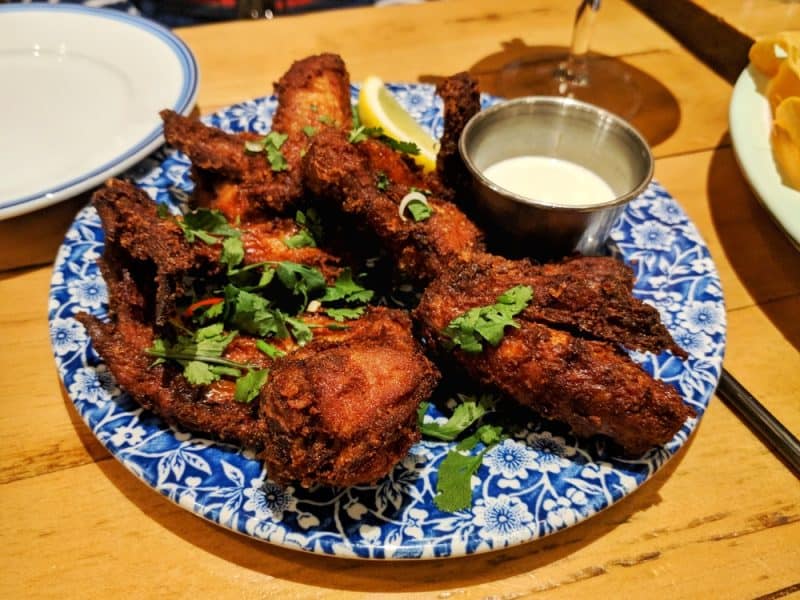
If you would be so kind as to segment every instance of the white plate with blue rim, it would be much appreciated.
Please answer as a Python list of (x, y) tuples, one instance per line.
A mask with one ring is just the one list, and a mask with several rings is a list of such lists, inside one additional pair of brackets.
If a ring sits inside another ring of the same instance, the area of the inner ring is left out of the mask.
[[(632, 266), (636, 275), (635, 295), (656, 307), (677, 342), (690, 354), (684, 362), (669, 354), (632, 353), (632, 357), (654, 376), (675, 386), (698, 416), (687, 421), (671, 441), (636, 458), (619, 457), (599, 439), (577, 440), (563, 427), (528, 415), (518, 431), (488, 452), (472, 480), (472, 506), (453, 513), (443, 512), (434, 504), (438, 468), (453, 443), (425, 440), (416, 444), (390, 474), (372, 486), (306, 489), (275, 484), (251, 451), (224, 444), (166, 426), (158, 417), (142, 409), (117, 385), (74, 315), (82, 310), (106, 318), (108, 309), (106, 290), (96, 262), (103, 249), (103, 232), (96, 212), (89, 206), (78, 214), (57, 256), (50, 290), (49, 319), (51, 339), (58, 370), (75, 407), (99, 441), (139, 479), (185, 509), (233, 531), (288, 548), (328, 555), (372, 559), (421, 559), (455, 557), (490, 551), (534, 540), (582, 522), (634, 492), (684, 446), (704, 413), (719, 379), (726, 332), (724, 304), (718, 274), (705, 244), (680, 206), (656, 181), (637, 199), (630, 203), (614, 228), (608, 250)], [(181, 209), (179, 199), (192, 188), (187, 157), (170, 149), (156, 153), (127, 174), (156, 201)], [(237, 104), (207, 118), (206, 122), (230, 131), (267, 132), (277, 103), (273, 96)], [(441, 106), (431, 86), (393, 83), (389, 88), (424, 126), (438, 136), (442, 128)], [(431, 405), (424, 420), (443, 418)]]
[(198, 82), (197, 66), (190, 49), (170, 31), (153, 22), (114, 10), (90, 8), (78, 5), (14, 4), (0, 6), (0, 80), (4, 89), (0, 97), (0, 220), (49, 206), (91, 188), (136, 164), (164, 142), (158, 110), (166, 107), (187, 115), (194, 103)]
[(768, 100), (763, 93), (768, 78), (750, 64), (740, 75), (734, 87), (729, 108), (729, 123), (733, 149), (739, 165), (755, 194), (777, 224), (796, 247), (800, 250), (800, 191), (784, 183), (772, 151), (771, 141), (772, 117)]

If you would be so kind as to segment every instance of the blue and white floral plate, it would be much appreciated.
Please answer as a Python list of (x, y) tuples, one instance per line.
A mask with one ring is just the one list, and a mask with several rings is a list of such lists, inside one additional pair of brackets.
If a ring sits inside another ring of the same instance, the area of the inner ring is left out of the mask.
[[(173, 429), (140, 407), (119, 389), (74, 315), (84, 310), (103, 317), (107, 314), (107, 292), (96, 263), (103, 250), (103, 234), (95, 209), (88, 207), (79, 213), (57, 255), (50, 291), (49, 317), (51, 338), (58, 368), (74, 405), (99, 440), (137, 477), (187, 510), (234, 531), (289, 548), (339, 556), (382, 559), (411, 559), (459, 556), (489, 551), (533, 540), (583, 521), (634, 491), (679, 450), (698, 423), (690, 418), (670, 442), (632, 461), (613, 456), (598, 442), (580, 442), (553, 424), (534, 422), (490, 451), (473, 479), (474, 503), (471, 509), (452, 514), (439, 511), (433, 502), (438, 466), (450, 448), (446, 442), (417, 443), (392, 473), (376, 485), (343, 489), (280, 487), (271, 482), (252, 452)], [(670, 355), (632, 354), (651, 374), (676, 386), (701, 418), (719, 379), (725, 340), (725, 313), (718, 275), (704, 242), (681, 208), (655, 181), (640, 198), (631, 203), (614, 229), (611, 250), (636, 269), (636, 295), (657, 307), (667, 327), (690, 356), (685, 363)], [(156, 201), (176, 205), (172, 189), (190, 190), (189, 161), (180, 153), (163, 150), (128, 172)], [(229, 107), (206, 120), (222, 129), (267, 132), (276, 104), (274, 98), (263, 98)], [(411, 84), (390, 86), (403, 104), (427, 127), (438, 135), (442, 128), (442, 109), (431, 87)]]

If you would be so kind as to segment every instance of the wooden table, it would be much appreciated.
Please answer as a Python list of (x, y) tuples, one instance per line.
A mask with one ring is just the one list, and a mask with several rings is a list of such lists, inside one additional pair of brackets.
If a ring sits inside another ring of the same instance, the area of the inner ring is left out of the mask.
[[(503, 551), (462, 559), (414, 563), (369, 563), (302, 554), (246, 539), (209, 524), (156, 495), (108, 455), (81, 421), (57, 378), (48, 340), (46, 299), (51, 268), (49, 264), (0, 272), (0, 365), (0, 434), (5, 448), (0, 456), (0, 597), (41, 596), (92, 597), (166, 596), (339, 598), (396, 593), (419, 598), (642, 597), (778, 598), (787, 590), (800, 592), (800, 483), (718, 398), (713, 400), (693, 439), (662, 471), (630, 497), (584, 523), (542, 540)], [(683, 205), (704, 236), (721, 275), (727, 305), (728, 339), (725, 365), (792, 430), (800, 433), (800, 256), (782, 236), (743, 181), (729, 145), (726, 114), (732, 88), (641, 13), (619, 0), (605, 2), (596, 31), (595, 50), (621, 58), (653, 79), (644, 116), (637, 122), (654, 144), (657, 177)], [(342, 53), (356, 82), (373, 72), (388, 80), (418, 80), (472, 67), (486, 85), (497, 86), (497, 68), (526, 46), (563, 46), (569, 35), (573, 9), (556, 0), (454, 0), (411, 6), (329, 12), (265, 22), (242, 22), (178, 30), (197, 56), (202, 76), (198, 104), (202, 113), (267, 92), (293, 59), (325, 50)], [(52, 259), (55, 243), (81, 200), (2, 224), (0, 232), (26, 246), (32, 261)], [(12, 247), (4, 242), (4, 260), (11, 264)]]

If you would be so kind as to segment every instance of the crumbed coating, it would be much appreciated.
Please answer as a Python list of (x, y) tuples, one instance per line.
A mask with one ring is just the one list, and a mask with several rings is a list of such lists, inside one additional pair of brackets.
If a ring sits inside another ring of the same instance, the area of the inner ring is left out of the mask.
[(373, 307), (345, 334), (310, 345), (279, 362), (272, 371), (269, 384), (262, 390), (260, 412), (268, 428), (266, 450), (263, 455), (270, 477), (279, 481), (298, 480), (305, 487), (315, 482), (327, 485), (344, 486), (375, 481), (390, 471), (406, 454), (410, 446), (419, 439), (416, 410), (420, 402), (428, 398), (439, 378), (438, 372), (422, 353), (411, 333), (410, 320), (402, 311)]
[[(453, 203), (431, 196), (427, 200), (434, 211), (431, 217), (418, 223), (409, 218), (402, 219), (398, 211), (400, 200), (411, 189), (407, 182), (416, 182), (414, 173), (408, 165), (404, 171), (396, 156), (390, 159), (380, 160), (381, 155), (373, 150), (367, 142), (352, 145), (340, 132), (326, 131), (316, 136), (304, 159), (304, 172), (308, 188), (318, 196), (320, 202), (332, 202), (362, 228), (377, 235), (396, 259), (398, 270), (411, 280), (428, 283), (451, 264), (483, 249), (482, 233)], [(393, 178), (387, 190), (378, 190), (377, 183), (380, 173), (393, 173)]]

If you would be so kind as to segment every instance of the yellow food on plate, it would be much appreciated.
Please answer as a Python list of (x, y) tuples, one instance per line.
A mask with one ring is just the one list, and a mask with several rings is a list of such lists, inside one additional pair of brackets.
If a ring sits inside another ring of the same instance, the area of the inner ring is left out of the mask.
[(751, 63), (761, 72), (770, 78), (764, 90), (774, 117), (772, 135), (773, 154), (785, 183), (800, 190), (800, 30), (780, 33), (760, 39), (750, 49), (749, 56)]
[(781, 174), (787, 184), (800, 190), (800, 96), (786, 99), (778, 107), (775, 113), (772, 136), (773, 153), (780, 167)]
[(364, 125), (371, 128), (380, 127), (387, 136), (399, 142), (413, 142), (419, 149), (419, 153), (413, 156), (416, 163), (420, 165), (427, 171), (435, 170), (436, 164), (436, 156), (438, 151), (437, 142), (399, 103), (385, 87), (382, 80), (375, 76), (370, 76), (362, 84), (359, 96), (358, 107), (359, 117)]

